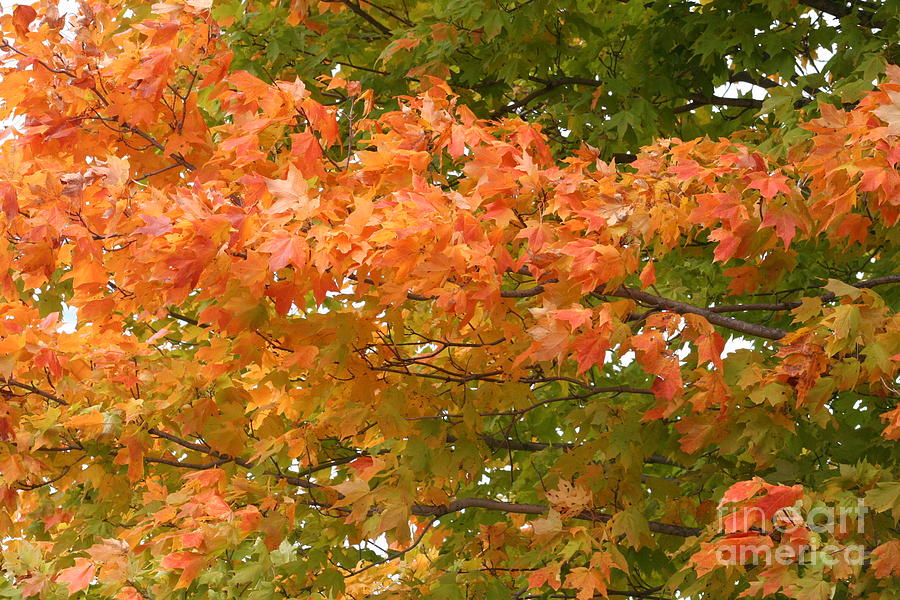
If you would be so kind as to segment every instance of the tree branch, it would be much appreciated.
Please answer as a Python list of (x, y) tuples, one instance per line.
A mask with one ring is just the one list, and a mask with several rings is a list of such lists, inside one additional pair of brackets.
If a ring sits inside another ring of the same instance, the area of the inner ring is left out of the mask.
[(778, 83), (764, 77), (757, 77), (747, 71), (742, 71), (732, 75), (729, 79), (730, 82), (739, 82), (748, 83), (760, 87), (768, 89), (780, 87)]
[(325, 2), (332, 3), (341, 3), (348, 7), (353, 12), (369, 23), (384, 35), (392, 36), (392, 31), (383, 24), (361, 8), (359, 4), (355, 3), (350, 0), (324, 0)]
[(437, 517), (429, 521), (411, 545), (406, 548), (388, 556), (383, 559), (373, 562), (361, 568), (347, 574), (345, 577), (349, 577), (357, 575), (369, 569), (402, 557), (420, 544), (426, 534), (437, 520)]
[(758, 109), (762, 107), (763, 101), (750, 98), (728, 98), (716, 96), (712, 96), (690, 95), (690, 102), (682, 106), (673, 109), (673, 114), (680, 114), (703, 106), (710, 105), (745, 108), (754, 108)]
[[(514, 503), (482, 498), (462, 498), (441, 506), (417, 504), (412, 506), (412, 513), (419, 516), (434, 516), (438, 517), (457, 512), (469, 508), (475, 508), (520, 514), (543, 514), (549, 511), (549, 507), (543, 505)], [(693, 527), (649, 521), (648, 526), (651, 531), (658, 533), (682, 537), (695, 537), (701, 535), (702, 529)], [(613, 516), (595, 511), (584, 511), (574, 516), (574, 518), (596, 522), (609, 522)]]
[(44, 391), (29, 384), (22, 383), (14, 379), (6, 378), (5, 381), (6, 385), (17, 387), (38, 395), (59, 405), (66, 406), (69, 404), (64, 400), (54, 395)]
[(732, 317), (724, 316), (711, 310), (654, 295), (636, 289), (620, 286), (611, 292), (596, 294), (601, 296), (605, 295), (636, 300), (648, 305), (669, 310), (681, 314), (696, 314), (704, 317), (711, 323), (736, 332), (763, 338), (777, 340), (789, 333), (785, 330), (739, 320)]
[[(800, 4), (831, 15), (840, 19), (854, 13), (854, 9), (845, 3), (828, 0), (799, 0)], [(855, 13), (860, 23), (868, 28), (876, 27), (880, 27), (882, 24), (873, 22), (871, 14), (859, 8)]]
[[(481, 434), (480, 437), (487, 446), (492, 449), (525, 451), (538, 452), (550, 448), (566, 450), (576, 448), (575, 444), (560, 442), (555, 443), (537, 442), (524, 442), (507, 438), (497, 438), (487, 434)], [(664, 456), (657, 454), (652, 454), (644, 459), (644, 464), (658, 464), (683, 468), (684, 466)], [(451, 435), (447, 435), (447, 443), (454, 443), (458, 439)]]
[(230, 459), (225, 459), (225, 458), (203, 464), (187, 462), (183, 462), (172, 459), (168, 459), (156, 457), (144, 457), (144, 462), (162, 464), (176, 467), (197, 470), (204, 470), (217, 467), (230, 461)]
[[(788, 301), (790, 302), (768, 303), (756, 303), (729, 305), (724, 305), (709, 307), (709, 311), (717, 313), (752, 311), (777, 311), (792, 310), (802, 305), (800, 301)], [(866, 289), (882, 285), (900, 283), (900, 275), (888, 275), (847, 284), (860, 289)], [(828, 292), (817, 297), (822, 302), (828, 302), (836, 299), (836, 295), (832, 292)]]
[(564, 77), (547, 80), (529, 76), (529, 80), (544, 84), (544, 87), (530, 93), (521, 99), (511, 103), (493, 112), (490, 116), (491, 119), (496, 119), (504, 115), (526, 106), (532, 101), (539, 97), (549, 93), (557, 88), (573, 84), (590, 86), (595, 87), (602, 85), (602, 82), (593, 79), (577, 77)]

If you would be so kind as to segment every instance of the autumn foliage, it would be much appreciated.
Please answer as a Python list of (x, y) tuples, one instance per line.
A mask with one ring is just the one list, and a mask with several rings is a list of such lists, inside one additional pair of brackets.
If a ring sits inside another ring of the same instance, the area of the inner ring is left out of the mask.
[[(765, 130), (745, 129), (728, 138), (660, 139), (622, 166), (588, 145), (561, 157), (538, 126), (515, 117), (479, 118), (442, 79), (423, 76), (412, 94), (384, 99), (339, 74), (314, 86), (234, 69), (224, 30), (202, 0), (125, 10), (115, 2), (83, 2), (74, 14), (60, 15), (53, 1), (18, 7), (0, 19), (4, 36), (0, 117), (10, 119), (11, 135), (0, 147), (0, 529), (3, 572), (0, 595), (16, 598), (422, 598), (459, 599), (788, 597), (800, 600), (896, 597), (900, 575), (898, 440), (900, 436), (900, 255), (900, 69), (889, 65), (879, 87), (840, 107), (822, 102), (789, 147), (767, 151)], [(852, 514), (852, 527), (775, 527), (815, 511)], [(748, 549), (787, 548), (781, 561), (722, 560)], [(329, 104), (321, 91), (338, 92), (346, 101)], [(845, 559), (848, 548), (861, 548), (860, 561)]]

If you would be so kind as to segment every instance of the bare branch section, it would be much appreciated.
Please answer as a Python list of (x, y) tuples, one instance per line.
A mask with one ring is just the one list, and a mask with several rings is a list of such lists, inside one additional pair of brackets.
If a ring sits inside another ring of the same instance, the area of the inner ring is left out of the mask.
[[(765, 310), (773, 311), (790, 310), (800, 306), (800, 302), (762, 303), (738, 305), (723, 305), (711, 307), (701, 307), (659, 296), (625, 286), (621, 286), (610, 292), (594, 291), (595, 296), (609, 296), (632, 299), (640, 302), (646, 305), (682, 314), (697, 314), (705, 317), (711, 323), (740, 333), (763, 338), (777, 340), (789, 333), (784, 329), (770, 327), (748, 322), (725, 316), (719, 313)], [(536, 296), (545, 291), (545, 285), (557, 282), (554, 278), (531, 288), (501, 291), (501, 296), (507, 298), (526, 298)], [(872, 288), (877, 286), (900, 283), (900, 274), (893, 274), (855, 282), (849, 285), (858, 288)], [(823, 302), (836, 300), (836, 294), (829, 292), (818, 297)], [(808, 288), (814, 289), (823, 285)]]
[(751, 109), (758, 109), (762, 107), (763, 101), (750, 98), (731, 98), (716, 96), (708, 96), (692, 95), (689, 102), (682, 106), (673, 109), (673, 113), (678, 114), (690, 111), (700, 107), (710, 105)]
[[(543, 84), (543, 87), (536, 89), (520, 99), (510, 103), (493, 112), (490, 116), (491, 119), (497, 119), (514, 112), (529, 105), (533, 101), (562, 87), (572, 85), (579, 85), (593, 87), (603, 86), (603, 82), (597, 79), (581, 77), (562, 77), (551, 79), (545, 79), (529, 76), (529, 80)], [(716, 96), (704, 96), (697, 94), (687, 95), (688, 103), (673, 109), (673, 114), (680, 114), (703, 106), (712, 105), (728, 107), (735, 107), (748, 109), (753, 108), (758, 109), (762, 107), (763, 101), (750, 98), (732, 98)], [(751, 82), (765, 88), (778, 87), (778, 84), (766, 79), (757, 79), (749, 80), (750, 74), (740, 73), (741, 78), (734, 81), (742, 81)]]
[[(770, 311), (777, 311), (792, 310), (802, 305), (800, 301), (791, 301), (790, 302), (768, 303), (757, 303), (730, 305), (722, 305), (711, 307), (708, 309), (713, 312)], [(889, 275), (856, 282), (848, 285), (861, 289), (869, 289), (878, 286), (900, 283), (900, 275)], [(838, 297), (832, 292), (828, 292), (817, 297), (822, 302), (829, 302), (834, 300)], [(821, 285), (815, 287), (824, 287)]]
[(391, 29), (386, 26), (360, 7), (359, 3), (352, 2), (352, 0), (323, 0), (326, 2), (331, 3), (335, 3), (335, 2), (343, 4), (360, 17), (371, 25), (381, 33), (387, 36), (393, 35)]
[[(441, 506), (423, 505), (414, 505), (412, 509), (413, 513), (420, 516), (441, 516), (470, 508), (474, 508), (520, 514), (545, 514), (551, 509), (544, 505), (513, 503), (481, 498), (462, 498)], [(693, 537), (701, 535), (702, 529), (693, 527), (654, 522), (650, 521), (648, 525), (650, 530), (657, 533), (682, 537)], [(591, 511), (585, 511), (574, 516), (578, 519), (596, 522), (607, 522), (612, 519), (612, 515)]]
[(735, 319), (707, 309), (647, 293), (636, 289), (621, 286), (615, 290), (606, 294), (612, 296), (632, 299), (654, 307), (662, 308), (681, 314), (696, 314), (704, 317), (711, 323), (739, 333), (768, 339), (777, 340), (787, 335), (788, 331), (781, 329)]

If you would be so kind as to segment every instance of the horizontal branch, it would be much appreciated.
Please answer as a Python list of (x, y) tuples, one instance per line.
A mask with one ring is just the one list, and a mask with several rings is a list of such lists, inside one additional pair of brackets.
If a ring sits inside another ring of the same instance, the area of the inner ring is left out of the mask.
[[(412, 514), (420, 516), (442, 516), (470, 508), (477, 508), (516, 514), (546, 514), (551, 508), (543, 505), (506, 502), (482, 498), (461, 498), (444, 505), (430, 505), (416, 504), (412, 506)], [(648, 525), (650, 530), (657, 533), (682, 537), (695, 537), (700, 535), (702, 531), (700, 528), (649, 521)], [(609, 522), (613, 517), (611, 515), (594, 511), (584, 511), (574, 516), (574, 518), (596, 522)]]
[(490, 116), (491, 119), (496, 119), (524, 107), (537, 98), (547, 94), (561, 87), (568, 85), (584, 85), (593, 87), (597, 87), (603, 85), (601, 81), (593, 79), (580, 77), (563, 77), (552, 79), (543, 79), (535, 77), (529, 77), (529, 80), (543, 84), (543, 87), (533, 91), (519, 100), (506, 105), (495, 111)]
[(678, 114), (690, 111), (700, 107), (709, 105), (733, 107), (744, 108), (748, 109), (753, 108), (758, 109), (762, 107), (763, 101), (750, 98), (730, 98), (715, 96), (690, 95), (688, 104), (673, 109), (673, 113)]
[[(787, 330), (752, 323), (726, 316), (719, 313), (758, 310), (788, 310), (800, 306), (800, 302), (738, 305), (728, 305), (716, 307), (700, 307), (655, 295), (625, 286), (620, 286), (611, 292), (594, 292), (598, 296), (611, 296), (632, 299), (654, 307), (668, 310), (681, 314), (697, 314), (703, 316), (711, 323), (739, 333), (767, 339), (779, 340), (787, 334)], [(499, 291), (502, 298), (519, 299), (533, 297), (544, 293), (546, 284), (557, 283), (558, 279), (549, 279), (530, 288)], [(864, 288), (900, 282), (900, 275), (889, 275), (853, 283), (853, 287)], [(406, 298), (417, 301), (428, 301), (436, 298), (409, 293)], [(823, 301), (830, 301), (836, 298), (835, 294), (829, 292), (818, 297)], [(366, 283), (374, 283), (369, 279)]]
[[(494, 450), (511, 450), (518, 451), (539, 452), (551, 448), (563, 450), (575, 449), (576, 445), (572, 443), (560, 442), (527, 442), (505, 438), (498, 438), (485, 433), (480, 435), (480, 439), (490, 448)], [(657, 464), (685, 468), (684, 466), (664, 456), (657, 454), (652, 454), (644, 458), (643, 462), (646, 464)], [(451, 444), (456, 443), (459, 439), (451, 434), (447, 434), (446, 442)]]
[[(785, 301), (787, 302), (767, 303), (755, 303), (713, 306), (708, 308), (709, 311), (718, 313), (731, 312), (756, 311), (777, 311), (792, 310), (799, 307), (802, 303), (798, 301)], [(900, 275), (888, 275), (847, 284), (857, 288), (866, 289), (882, 285), (900, 283)], [(832, 292), (828, 292), (817, 297), (822, 302), (830, 302), (837, 298), (836, 294)]]
[(742, 71), (732, 75), (729, 79), (730, 82), (737, 82), (748, 83), (760, 87), (768, 89), (776, 87), (780, 87), (779, 84), (765, 77), (757, 77), (746, 71)]
[(53, 402), (59, 405), (65, 406), (69, 405), (66, 401), (59, 397), (44, 391), (32, 385), (23, 383), (11, 378), (7, 378), (3, 381), (7, 385), (19, 388), (35, 394)]
[(786, 330), (748, 322), (740, 320), (717, 313), (709, 309), (696, 306), (674, 300), (653, 295), (643, 291), (624, 286), (620, 286), (614, 290), (601, 295), (607, 295), (616, 297), (632, 299), (648, 305), (672, 311), (681, 314), (696, 314), (704, 317), (711, 323), (739, 333), (768, 339), (777, 340), (788, 334)]
[(144, 461), (148, 463), (154, 463), (167, 465), (175, 467), (196, 470), (205, 470), (218, 467), (232, 460), (225, 458), (203, 464), (187, 462), (157, 457), (144, 457)]

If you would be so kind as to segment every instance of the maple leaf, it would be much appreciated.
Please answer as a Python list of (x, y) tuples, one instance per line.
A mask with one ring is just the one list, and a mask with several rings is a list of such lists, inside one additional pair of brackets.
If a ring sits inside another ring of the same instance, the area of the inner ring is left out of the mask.
[(557, 490), (551, 490), (546, 493), (547, 497), (550, 502), (559, 512), (561, 516), (573, 515), (581, 512), (591, 506), (591, 495), (588, 490), (580, 486), (572, 484), (564, 480), (560, 480), (558, 484)]
[(15, 30), (20, 37), (26, 37), (28, 33), (30, 24), (37, 18), (37, 11), (31, 6), (24, 4), (18, 4), (13, 10), (13, 15), (12, 19)]
[(692, 565), (698, 576), (702, 576), (718, 567), (722, 566), (723, 562), (719, 549), (718, 543), (701, 542), (700, 550), (691, 555), (689, 562)]
[(740, 598), (756, 596), (765, 596), (773, 594), (783, 588), (789, 588), (793, 583), (792, 575), (788, 568), (787, 564), (777, 562), (761, 572), (758, 580), (750, 582), (750, 586), (739, 595)]
[(146, 225), (136, 228), (135, 233), (143, 234), (155, 237), (171, 232), (173, 228), (172, 222), (168, 216), (164, 215), (157, 216), (151, 215), (141, 215), (141, 218), (145, 221)]
[(638, 548), (646, 544), (651, 537), (646, 517), (639, 512), (636, 508), (632, 507), (616, 513), (610, 521), (610, 532), (614, 535), (624, 535), (628, 542), (633, 547)]
[(875, 548), (872, 552), (872, 563), (876, 577), (883, 578), (894, 576), (900, 577), (900, 541), (896, 540), (891, 540)]
[(743, 240), (732, 232), (722, 228), (720, 228), (711, 232), (709, 235), (710, 240), (719, 242), (714, 253), (714, 257), (717, 262), (726, 262), (735, 256), (739, 249)]
[(886, 93), (892, 102), (889, 104), (884, 104), (872, 112), (888, 125), (887, 135), (894, 136), (900, 136), (900, 91), (890, 91)]
[(66, 523), (70, 521), (73, 515), (67, 511), (59, 509), (55, 511), (48, 517), (43, 520), (45, 530), (49, 531), (55, 526), (61, 523)]
[(336, 506), (352, 504), (366, 495), (371, 491), (367, 482), (360, 478), (353, 478), (330, 487), (341, 494), (342, 498)]
[(824, 600), (832, 598), (834, 594), (835, 584), (828, 581), (821, 581), (800, 580), (797, 590), (793, 594), (797, 600)]
[(115, 595), (116, 600), (143, 600), (143, 598), (139, 591), (135, 588), (131, 586), (126, 586), (119, 591), (116, 596)]
[(20, 589), (23, 598), (27, 598), (40, 595), (49, 581), (46, 575), (42, 574), (37, 574), (22, 581)]
[(562, 523), (559, 512), (550, 509), (546, 517), (535, 519), (531, 522), (536, 542), (543, 544), (558, 534), (562, 531)]
[(752, 480), (737, 482), (731, 485), (722, 496), (719, 506), (729, 503), (741, 502), (754, 495), (764, 487), (764, 481), (758, 477), (754, 477)]
[(749, 510), (745, 508), (741, 508), (721, 518), (721, 526), (726, 533), (746, 532), (755, 527), (767, 524), (761, 522), (762, 518), (759, 511)]
[(607, 596), (606, 577), (596, 568), (576, 567), (569, 572), (565, 579), (564, 587), (571, 589), (577, 590), (576, 597), (579, 600), (588, 600), (596, 595)]
[(93, 580), (95, 572), (95, 568), (92, 562), (85, 558), (78, 558), (75, 562), (75, 566), (60, 570), (55, 577), (55, 581), (59, 583), (65, 583), (67, 586), (67, 591), (70, 596), (80, 591), (87, 589)]
[(792, 486), (766, 486), (766, 494), (752, 503), (755, 507), (761, 509), (766, 519), (772, 519), (779, 510), (793, 505), (803, 496), (803, 487), (800, 485)]
[(270, 252), (269, 267), (272, 271), (277, 271), (290, 264), (299, 269), (303, 267), (307, 263), (308, 250), (303, 241), (298, 237), (286, 231), (282, 231), (275, 235), (260, 246), (260, 250), (266, 252)]
[(642, 270), (639, 277), (641, 284), (644, 288), (651, 286), (655, 283), (656, 279), (655, 264), (653, 261), (649, 261)]
[(748, 187), (758, 189), (764, 199), (770, 200), (775, 197), (778, 193), (789, 194), (791, 189), (787, 186), (788, 179), (784, 174), (764, 174), (752, 176)]
[(900, 439), (900, 403), (898, 403), (895, 409), (882, 414), (881, 419), (887, 422), (883, 434), (886, 439), (891, 440)]
[(196, 577), (206, 562), (206, 558), (204, 555), (192, 552), (174, 552), (167, 555), (160, 561), (160, 565), (163, 569), (178, 570), (182, 571), (175, 587), (175, 589), (187, 588)]
[(288, 170), (286, 179), (266, 179), (266, 186), (268, 190), (277, 200), (266, 211), (272, 214), (288, 212), (295, 218), (302, 221), (311, 217), (319, 205), (319, 200), (310, 198), (308, 194), (309, 188), (307, 183), (297, 168), (291, 165)]
[(6, 216), (8, 221), (12, 219), (19, 213), (19, 207), (17, 199), (17, 192), (11, 183), (4, 181), (0, 182), (0, 183), (0, 209)]
[(768, 550), (774, 547), (774, 541), (767, 535), (763, 535), (755, 531), (730, 533), (717, 543), (717, 552), (722, 563), (741, 564), (753, 563), (766, 554)]
[(798, 217), (784, 207), (777, 209), (770, 206), (767, 211), (761, 223), (761, 227), (774, 227), (778, 236), (782, 241), (785, 248), (791, 248), (791, 243), (795, 236), (798, 223)]
[(562, 584), (559, 578), (560, 572), (560, 563), (555, 563), (533, 571), (528, 575), (528, 583), (530, 588), (541, 588), (546, 582), (553, 590), (558, 590)]
[(410, 50), (417, 47), (420, 43), (420, 39), (411, 34), (406, 37), (394, 40), (391, 44), (387, 46), (378, 59), (386, 63), (392, 55), (401, 50)]

